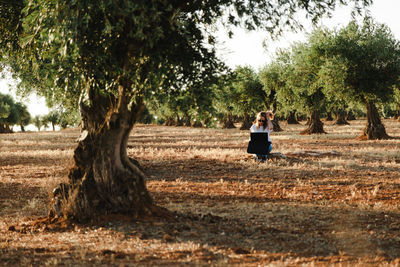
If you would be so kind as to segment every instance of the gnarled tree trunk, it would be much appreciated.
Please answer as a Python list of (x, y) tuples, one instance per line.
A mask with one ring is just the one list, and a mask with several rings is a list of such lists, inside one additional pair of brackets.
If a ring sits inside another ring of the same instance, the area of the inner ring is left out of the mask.
[(396, 113), (393, 118), (395, 120), (400, 121), (400, 107), (399, 105)]
[(346, 119), (346, 112), (340, 109), (337, 109), (336, 112), (336, 120), (334, 124), (337, 125), (349, 125), (349, 123)]
[(176, 123), (173, 117), (172, 116), (168, 116), (166, 119), (165, 124), (165, 126), (175, 126), (176, 124)]
[(190, 127), (191, 125), (191, 116), (186, 114), (184, 120), (185, 120), (184, 125), (185, 126)]
[(327, 112), (327, 115), (325, 120), (328, 121), (333, 121), (332, 112), (328, 111), (330, 112)]
[(280, 127), (278, 118), (277, 117), (276, 115), (275, 118), (272, 120), (271, 120), (273, 127), (273, 131), (276, 132), (280, 132), (284, 130)]
[(351, 120), (355, 120), (356, 119), (355, 116), (351, 110), (349, 111), (348, 112), (346, 118), (346, 120), (349, 120), (347, 121)]
[(233, 116), (231, 112), (228, 112), (226, 115), (223, 125), (223, 127), (221, 128), (228, 129), (236, 128), (236, 126), (234, 124), (234, 120)]
[(184, 124), (184, 120), (177, 115), (176, 116), (176, 126), (183, 126)]
[(363, 132), (363, 134), (358, 138), (363, 139), (371, 140), (380, 139), (388, 139), (389, 137), (381, 120), (378, 112), (374, 103), (370, 100), (366, 101), (367, 115), (367, 123), (366, 127)]
[(287, 124), (299, 124), (299, 123), (296, 116), (296, 112), (294, 111), (292, 112), (290, 112), (288, 117), (287, 118)]
[(9, 126), (9, 125), (4, 124), (0, 124), (0, 133), (13, 133), (13, 131)]
[(253, 121), (251, 119), (250, 115), (247, 113), (246, 112), (243, 116), (242, 126), (241, 124), (240, 130), (249, 130), (253, 123)]
[(191, 126), (195, 128), (202, 128), (203, 126), (202, 122), (198, 120), (197, 120), (193, 122)]
[(326, 133), (323, 128), (323, 124), (321, 120), (320, 119), (320, 115), (319, 111), (313, 111), (310, 118), (310, 122), (308, 128), (300, 132), (300, 134), (317, 134)]
[(92, 104), (89, 106), (81, 102), (82, 127), (78, 145), (74, 152), (75, 166), (70, 170), (68, 183), (59, 185), (54, 191), (53, 208), (50, 212), (50, 216), (65, 216), (80, 220), (88, 219), (100, 214), (119, 213), (125, 213), (134, 215), (151, 214), (156, 210), (145, 184), (145, 176), (136, 161), (128, 157), (126, 149), (130, 132), (143, 107), (140, 100), (130, 106), (129, 101), (130, 97), (126, 94), (123, 86), (119, 86), (119, 98), (104, 97), (92, 90), (89, 94)]

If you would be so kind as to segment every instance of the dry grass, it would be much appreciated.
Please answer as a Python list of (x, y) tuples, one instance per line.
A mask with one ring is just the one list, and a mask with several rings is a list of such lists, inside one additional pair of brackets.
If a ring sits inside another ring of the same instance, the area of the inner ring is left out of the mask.
[(71, 159), (78, 131), (6, 134), (0, 136), (0, 266), (141, 266), (158, 265), (231, 266), (399, 266), (400, 260), (400, 123), (390, 120), (385, 121), (388, 133), (396, 139), (376, 141), (359, 141), (354, 139), (361, 133), (365, 121), (357, 120), (346, 126), (325, 125), (326, 135), (301, 136), (297, 134), (305, 125), (281, 125), (285, 131), (273, 134), (273, 151), (288, 154), (288, 159), (273, 159), (264, 164), (255, 163), (245, 151), (249, 135), (247, 131), (137, 125), (128, 144), (128, 155), (138, 159), (146, 171), (148, 178), (147, 184), (156, 203), (177, 213), (177, 222), (153, 221), (133, 221), (127, 217), (115, 217), (61, 231), (54, 229), (23, 232), (10, 231), (8, 227), (46, 215), (49, 192), (57, 183), (64, 179), (72, 163)]

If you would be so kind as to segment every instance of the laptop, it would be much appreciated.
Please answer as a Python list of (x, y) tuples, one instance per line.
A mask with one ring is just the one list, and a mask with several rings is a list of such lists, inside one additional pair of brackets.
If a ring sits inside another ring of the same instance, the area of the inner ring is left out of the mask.
[(266, 155), (268, 154), (268, 150), (270, 142), (268, 140), (268, 133), (263, 132), (261, 133), (250, 133), (250, 140), (247, 149), (247, 153), (253, 154)]

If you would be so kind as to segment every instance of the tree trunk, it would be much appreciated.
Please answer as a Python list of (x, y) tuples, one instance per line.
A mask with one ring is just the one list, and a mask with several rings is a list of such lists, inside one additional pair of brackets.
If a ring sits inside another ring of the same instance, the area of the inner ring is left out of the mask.
[(400, 106), (399, 106), (397, 111), (393, 118), (395, 120), (400, 121)]
[(21, 130), (21, 132), (25, 132), (25, 128), (24, 125), (21, 124), (20, 126)]
[(13, 130), (8, 126), (10, 125), (0, 124), (0, 133), (13, 133)]
[(237, 128), (236, 127), (234, 124), (234, 120), (232, 114), (232, 113), (229, 112), (226, 116), (224, 121), (223, 126), (222, 128), (227, 129)]
[(191, 116), (187, 115), (186, 114), (185, 119), (184, 126), (190, 127), (191, 125)]
[(145, 185), (145, 175), (140, 168), (137, 162), (127, 156), (126, 148), (130, 132), (143, 107), (143, 103), (139, 100), (134, 104), (128, 103), (130, 98), (125, 92), (124, 87), (119, 85), (119, 99), (102, 96), (92, 90), (89, 93), (91, 105), (87, 106), (81, 101), (80, 106), (82, 118), (81, 134), (78, 145), (74, 152), (75, 166), (70, 170), (68, 183), (60, 185), (54, 189), (53, 207), (50, 212), (49, 217), (64, 216), (78, 220), (85, 220), (101, 214), (122, 213), (135, 215), (152, 214), (156, 209)]
[(309, 115), (307, 115), (306, 123), (305, 124), (306, 126), (310, 126), (311, 124), (311, 116)]
[(243, 121), (241, 126), (240, 129), (241, 130), (249, 130), (252, 125), (253, 125), (253, 121), (251, 119), (250, 115), (246, 113), (245, 113), (243, 117)]
[(273, 126), (273, 131), (276, 132), (280, 132), (284, 130), (280, 127), (278, 118), (277, 117), (277, 116), (274, 117), (276, 118), (271, 121)]
[(195, 128), (202, 128), (203, 127), (203, 123), (202, 125), (201, 121), (197, 120), (196, 121), (195, 120), (191, 126)]
[(176, 124), (173, 117), (167, 117), (165, 122), (165, 126), (172, 126), (176, 125)]
[(349, 125), (349, 123), (346, 119), (346, 115), (345, 111), (338, 109), (337, 108), (336, 115), (336, 120), (334, 124), (337, 125)]
[(328, 112), (325, 120), (328, 121), (333, 121), (332, 112)]
[(287, 120), (287, 124), (299, 124), (299, 123), (296, 117), (296, 112), (294, 111), (292, 112), (290, 112), (288, 117)]
[(371, 140), (380, 139), (386, 139), (390, 138), (386, 132), (385, 128), (381, 120), (378, 112), (375, 105), (372, 101), (366, 101), (367, 115), (367, 123), (366, 127), (363, 132), (363, 134), (358, 138), (363, 139)]
[(306, 129), (300, 132), (300, 134), (317, 134), (326, 133), (323, 128), (323, 124), (321, 120), (320, 119), (319, 111), (313, 111), (311, 115), (310, 120), (309, 127)]
[(355, 120), (356, 119), (352, 111), (350, 111), (352, 110), (348, 111), (346, 119), (346, 120), (350, 121), (348, 120)]
[(184, 124), (183, 118), (182, 120), (179, 116), (176, 116), (176, 126), (183, 126)]

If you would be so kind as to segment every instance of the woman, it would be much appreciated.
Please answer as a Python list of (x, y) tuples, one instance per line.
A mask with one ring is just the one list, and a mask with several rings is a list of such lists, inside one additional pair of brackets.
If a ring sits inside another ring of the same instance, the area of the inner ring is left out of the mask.
[[(253, 133), (258, 132), (264, 132), (268, 133), (268, 143), (269, 141), (268, 154), (272, 149), (272, 145), (271, 141), (270, 134), (273, 130), (273, 125), (271, 121), (274, 117), (273, 113), (270, 111), (262, 111), (257, 114), (257, 117), (255, 122), (251, 127), (249, 131)], [(255, 154), (255, 159), (260, 162), (265, 162), (267, 158), (267, 155), (261, 155), (257, 154), (256, 156)]]

